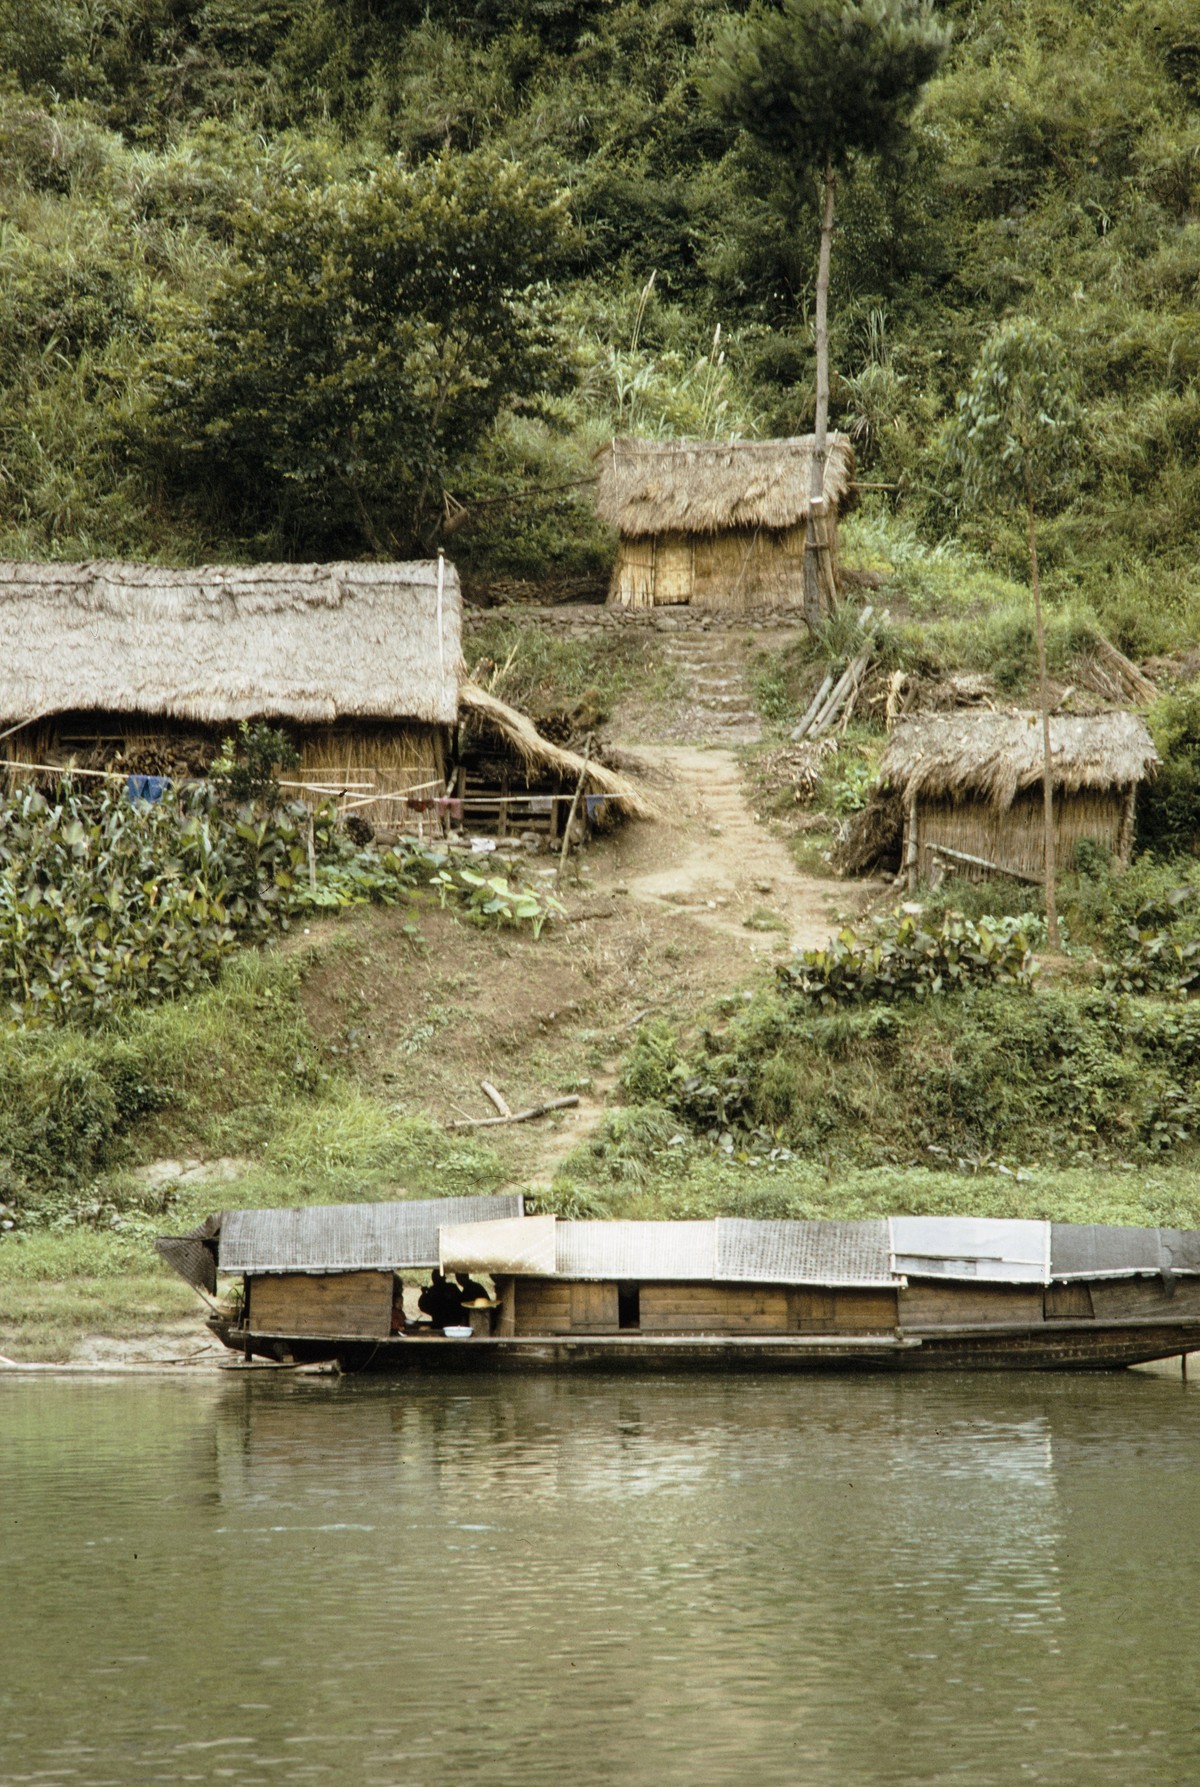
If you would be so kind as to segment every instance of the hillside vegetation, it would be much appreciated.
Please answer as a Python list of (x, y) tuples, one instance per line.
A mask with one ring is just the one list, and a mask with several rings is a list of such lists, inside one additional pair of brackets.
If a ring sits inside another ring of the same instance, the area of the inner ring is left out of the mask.
[[(1021, 517), (966, 513), (944, 455), (944, 428), (992, 326), (1015, 312), (1048, 330), (1078, 379), (1079, 418), (1070, 473), (1039, 513), (1051, 675), (1073, 687), (1103, 634), (1133, 658), (1161, 657), (1150, 723), (1165, 765), (1139, 808), (1138, 863), (1122, 877), (1096, 851), (1062, 866), (1066, 952), (1047, 960), (1037, 890), (948, 886), (913, 913), (843, 935), (819, 962), (770, 967), (779, 918), (748, 906), (746, 949), (677, 911), (629, 914), (618, 840), (592, 857), (609, 908), (572, 883), (565, 914), (524, 885), (455, 878), (420, 852), (366, 853), (303, 814), (247, 815), (233, 798), (144, 814), (72, 795), (9, 804), (1, 828), (0, 988), (10, 1016), (0, 1044), (0, 1348), (63, 1354), (86, 1326), (132, 1332), (189, 1304), (147, 1266), (150, 1238), (221, 1205), (534, 1187), (534, 1207), (601, 1215), (843, 1215), (930, 1210), (1199, 1225), (1196, 981), (1200, 962), (1200, 698), (1189, 653), (1200, 626), (1200, 42), (1188, 0), (944, 0), (952, 45), (893, 155), (843, 173), (833, 248), (831, 420), (853, 437), (864, 489), (843, 534), (842, 563), (874, 586), (874, 674), (928, 679), (985, 669), (1000, 700), (1029, 700), (1036, 665)], [(557, 594), (602, 585), (613, 546), (590, 508), (592, 458), (613, 433), (771, 436), (811, 426), (818, 189), (720, 118), (707, 100), (715, 46), (732, 10), (704, 0), (31, 0), (0, 15), (0, 555), (183, 561), (452, 553), (471, 592), (525, 578)], [(505, 694), (547, 713), (685, 708), (679, 666), (635, 629), (580, 641), (509, 615), (473, 635)], [(798, 804), (769, 769), (823, 674), (861, 646), (855, 601), (814, 634), (757, 654), (751, 679), (764, 739), (749, 755), (754, 813), (794, 822)], [(867, 801), (884, 734), (867, 702), (816, 772), (794, 854), (824, 875), (833, 828)], [(579, 1132), (446, 1132), (486, 1073), (522, 1097), (583, 1090), (595, 1121)], [(704, 827), (673, 811), (662, 823), (694, 849)], [(965, 953), (997, 967), (958, 974)]]
[[(156, 0), (31, 0), (0, 21), (0, 290), (0, 546), (11, 554), (124, 554), (181, 559), (411, 552), (445, 539), (475, 577), (593, 574), (609, 549), (586, 500), (591, 455), (615, 427), (653, 433), (793, 432), (810, 423), (813, 398), (811, 307), (819, 196), (711, 110), (705, 87), (725, 9), (704, 0), (438, 0), (426, 5), (208, 0), (185, 9)], [(938, 437), (989, 327), (1014, 310), (1049, 327), (1082, 383), (1081, 454), (1042, 541), (1052, 594), (1081, 594), (1119, 645), (1135, 654), (1170, 646), (1194, 618), (1200, 482), (1200, 218), (1200, 49), (1187, 0), (956, 0), (939, 8), (954, 36), (897, 155), (849, 166), (839, 195), (832, 296), (833, 419), (853, 434), (867, 484), (928, 541), (959, 534), (1003, 567), (1021, 565), (1019, 530), (960, 516)]]

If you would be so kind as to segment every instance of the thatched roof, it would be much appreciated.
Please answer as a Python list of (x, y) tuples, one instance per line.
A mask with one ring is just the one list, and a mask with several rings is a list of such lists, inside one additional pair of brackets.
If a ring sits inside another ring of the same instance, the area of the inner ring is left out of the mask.
[(649, 818), (658, 816), (657, 808), (629, 779), (593, 760), (586, 762), (579, 754), (555, 745), (541, 736), (528, 718), (473, 682), (464, 681), (460, 691), (460, 711), (492, 727), (528, 766), (575, 781), (586, 767), (586, 791), (606, 794), (620, 801), (626, 812), (636, 817)]
[[(806, 522), (808, 517), (813, 436), (754, 442), (659, 441), (616, 439), (596, 457), (600, 471), (595, 505), (601, 517), (628, 538), (668, 533), (709, 534), (744, 528), (787, 529)], [(854, 478), (855, 460), (848, 440), (834, 433), (829, 436), (824, 485), (827, 500), (836, 510), (843, 507)]]
[(437, 562), (221, 566), (180, 569), (102, 561), (64, 564), (0, 561), (0, 723), (7, 725), (72, 710), (146, 713), (213, 725), (263, 717), (318, 724), (344, 718), (401, 719), (448, 725), (456, 720), (461, 657), (461, 599), (456, 571), (447, 563), (439, 603)]
[[(1043, 772), (1043, 742), (1040, 715), (1030, 712), (1001, 713), (964, 711), (911, 718), (896, 725), (883, 758), (879, 775), (908, 800), (914, 797), (982, 797), (1000, 810), (1008, 808), (1018, 792), (1040, 783)], [(1143, 718), (1124, 711), (1085, 716), (1053, 715), (1049, 723), (1055, 786), (1066, 791), (1123, 787), (1149, 778), (1160, 761)]]

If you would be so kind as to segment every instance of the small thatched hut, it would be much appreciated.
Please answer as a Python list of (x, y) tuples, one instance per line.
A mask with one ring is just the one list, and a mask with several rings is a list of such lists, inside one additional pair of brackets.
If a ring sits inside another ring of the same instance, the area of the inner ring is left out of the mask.
[(406, 811), (401, 795), (444, 788), (448, 739), (457, 719), (461, 658), (461, 601), (455, 568), (435, 562), (222, 566), (185, 569), (98, 561), (67, 564), (0, 562), (0, 761), (10, 778), (24, 766), (99, 768), (175, 776), (203, 773), (224, 739), (243, 718), (283, 725), (295, 739), (302, 762), (294, 778), (316, 792), (356, 789), (361, 797), (396, 794), (365, 808), (372, 823), (388, 823)]
[[(979, 880), (997, 872), (1038, 883), (1044, 879), (1043, 760), (1042, 722), (1039, 714), (967, 711), (918, 717), (900, 722), (892, 736), (881, 764), (881, 776), (902, 803), (904, 813), (902, 855), (911, 882), (935, 880), (945, 872)], [(1159, 760), (1143, 718), (1126, 711), (1084, 716), (1052, 716), (1050, 725), (1055, 801), (1056, 859), (1069, 865), (1079, 840), (1091, 839), (1125, 865), (1132, 847), (1137, 786), (1152, 775)]]
[[(598, 456), (599, 476), (596, 503), (600, 517), (619, 531), (619, 546), (609, 592), (609, 603), (630, 607), (682, 604), (719, 611), (802, 605), (803, 565), (809, 509), (813, 436), (758, 442), (729, 442), (616, 440)], [(821, 555), (831, 601), (836, 596), (837, 518), (847, 507), (854, 476), (854, 457), (847, 439), (830, 435), (825, 473), (825, 530), (829, 552)]]

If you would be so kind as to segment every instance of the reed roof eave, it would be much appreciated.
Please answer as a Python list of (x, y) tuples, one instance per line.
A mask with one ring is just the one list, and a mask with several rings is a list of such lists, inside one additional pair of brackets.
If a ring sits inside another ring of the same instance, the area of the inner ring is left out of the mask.
[(445, 564), (440, 591), (437, 562), (216, 566), (182, 569), (105, 561), (55, 564), (0, 561), (0, 723), (7, 726), (68, 712), (135, 713), (209, 726), (260, 718), (319, 725), (353, 719), (449, 726), (456, 722), (461, 671), (461, 599), (455, 567)]
[[(674, 533), (708, 535), (743, 529), (785, 530), (807, 523), (814, 437), (803, 436), (764, 441), (658, 441), (617, 438), (598, 454), (597, 513), (627, 539)], [(853, 486), (856, 460), (847, 437), (836, 433), (829, 436), (824, 485), (826, 498), (835, 511), (846, 508)]]
[(530, 719), (469, 679), (463, 683), (460, 694), (461, 712), (493, 728), (529, 768), (559, 776), (565, 780), (576, 780), (584, 773), (585, 791), (606, 795), (619, 802), (630, 816), (647, 819), (660, 816), (658, 807), (627, 777), (579, 754), (555, 745), (541, 736)]
[[(881, 764), (880, 777), (908, 802), (921, 798), (982, 799), (998, 809), (1007, 810), (1019, 792), (1040, 783), (1043, 775), (1043, 741), (1040, 715), (1031, 712), (987, 713), (975, 712), (927, 715), (901, 720), (891, 736)], [(1142, 716), (1118, 710), (1105, 714), (1079, 716), (1053, 715), (1050, 721), (1052, 769), (1055, 787), (1064, 792), (1125, 789), (1152, 778), (1160, 760)]]

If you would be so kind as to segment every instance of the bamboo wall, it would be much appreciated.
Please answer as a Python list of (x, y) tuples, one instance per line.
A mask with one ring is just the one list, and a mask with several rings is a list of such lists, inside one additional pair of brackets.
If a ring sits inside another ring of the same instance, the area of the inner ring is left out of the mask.
[[(991, 871), (981, 864), (993, 864), (997, 871), (1040, 883), (1044, 875), (1044, 826), (1041, 786), (1021, 792), (1003, 812), (984, 800), (920, 799), (916, 811), (917, 879), (929, 883), (950, 872), (976, 881), (986, 879)], [(1073, 864), (1076, 843), (1085, 838), (1095, 842), (1126, 864), (1132, 841), (1132, 799), (1128, 788), (1055, 793), (1055, 860), (1064, 870)], [(970, 863), (937, 853), (939, 844), (981, 862)], [(903, 860), (909, 861), (907, 824)]]
[[(698, 608), (736, 612), (760, 608), (802, 607), (806, 529), (802, 526), (786, 530), (736, 529), (717, 534), (665, 533), (653, 538), (621, 539), (608, 595), (611, 604), (630, 607), (688, 604)], [(835, 519), (827, 523), (830, 533), (828, 606), (836, 594), (837, 547)]]
[[(442, 828), (434, 809), (426, 816), (410, 812), (405, 796), (431, 801), (445, 791), (445, 737), (443, 728), (427, 725), (386, 725), (348, 721), (320, 728), (281, 726), (299, 750), (300, 766), (285, 773), (285, 781), (305, 785), (284, 791), (317, 804), (332, 795), (346, 812), (358, 810), (375, 827), (438, 831)], [(65, 713), (21, 729), (2, 743), (8, 785), (24, 779), (20, 765), (59, 771), (74, 767), (166, 776), (175, 781), (203, 776), (237, 725), (207, 726), (136, 714)]]

